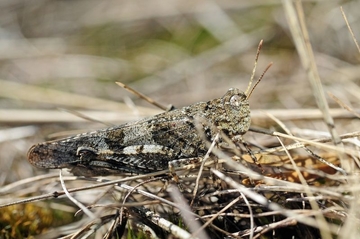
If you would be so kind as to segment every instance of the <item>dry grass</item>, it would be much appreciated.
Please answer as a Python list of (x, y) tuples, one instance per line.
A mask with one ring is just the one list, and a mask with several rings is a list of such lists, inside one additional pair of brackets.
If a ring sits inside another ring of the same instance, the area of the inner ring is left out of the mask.
[[(358, 172), (359, 162), (359, 53), (352, 37), (359, 39), (359, 1), (343, 2), (343, 10), (354, 31), (351, 35), (343, 17), (339, 3), (334, 1), (308, 1), (303, 4), (273, 1), (176, 1), (49, 1), (37, 0), (20, 3), (12, 1), (1, 1), (0, 20), (2, 27), (0, 45), (1, 53), (0, 74), (0, 153), (0, 204), (4, 206), (0, 210), (0, 238), (18, 238), (37, 235), (41, 238), (56, 238), (68, 235), (78, 238), (93, 234), (98, 238), (109, 236), (111, 230), (129, 237), (143, 233), (164, 238), (171, 234), (183, 238), (187, 236), (221, 238), (226, 236), (240, 238), (359, 238), (360, 232)], [(26, 161), (26, 152), (31, 145), (46, 140), (60, 132), (65, 135), (88, 131), (107, 126), (72, 115), (69, 111), (109, 124), (118, 124), (155, 114), (161, 111), (116, 86), (115, 81), (123, 82), (165, 105), (172, 104), (178, 107), (219, 97), (231, 86), (245, 90), (251, 74), (257, 45), (261, 38), (265, 40), (258, 64), (257, 77), (271, 61), (272, 66), (250, 98), (253, 130), (243, 136), (262, 168), (255, 165), (243, 146), (232, 146), (240, 151), (231, 159), (215, 146), (213, 153), (219, 160), (208, 159), (204, 168), (179, 169), (181, 192), (163, 172), (150, 175), (125, 175), (121, 177), (110, 176), (97, 181), (65, 174), (62, 178), (71, 196), (65, 196), (58, 171), (51, 172), (35, 169)], [(73, 214), (85, 204), (90, 210)]]

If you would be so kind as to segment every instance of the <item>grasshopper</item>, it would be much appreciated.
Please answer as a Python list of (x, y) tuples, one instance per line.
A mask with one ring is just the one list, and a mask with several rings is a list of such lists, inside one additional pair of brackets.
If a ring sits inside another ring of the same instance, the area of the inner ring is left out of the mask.
[[(151, 117), (117, 126), (81, 134), (66, 138), (37, 144), (30, 148), (28, 154), (28, 161), (33, 165), (40, 168), (69, 168), (75, 175), (92, 176), (111, 175), (124, 173), (133, 173), (137, 174), (155, 172), (168, 169), (173, 162), (178, 162), (184, 159), (198, 158), (204, 156), (207, 151), (205, 140), (212, 141), (220, 131), (232, 140), (248, 131), (251, 123), (249, 102), (246, 94), (235, 88), (230, 88), (223, 97), (204, 102), (196, 103), (192, 105), (162, 113)], [(200, 124), (206, 139), (200, 135), (196, 124)], [(196, 122), (196, 117), (206, 119), (207, 123)]]

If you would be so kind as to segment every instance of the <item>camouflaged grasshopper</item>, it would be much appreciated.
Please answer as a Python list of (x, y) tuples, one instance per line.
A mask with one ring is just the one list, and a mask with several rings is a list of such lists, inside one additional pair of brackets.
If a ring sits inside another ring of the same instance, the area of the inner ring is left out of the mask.
[[(248, 131), (251, 122), (248, 95), (235, 88), (230, 88), (223, 97), (204, 102), (200, 102), (192, 105), (158, 114), (152, 117), (129, 123), (92, 132), (85, 133), (63, 139), (46, 142), (32, 146), (28, 153), (28, 161), (36, 167), (45, 168), (70, 168), (75, 175), (94, 176), (118, 174), (126, 172), (133, 173), (148, 173), (168, 169), (171, 164), (182, 160), (203, 157), (208, 151), (203, 137), (199, 133), (199, 123), (207, 140), (212, 141), (220, 130), (231, 139), (242, 135)], [(196, 116), (206, 119), (206, 125), (195, 121)]]

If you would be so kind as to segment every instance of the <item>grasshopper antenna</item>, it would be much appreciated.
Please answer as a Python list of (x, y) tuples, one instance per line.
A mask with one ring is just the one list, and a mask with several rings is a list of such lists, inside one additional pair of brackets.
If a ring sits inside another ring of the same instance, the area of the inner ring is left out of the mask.
[(262, 39), (259, 43), (257, 50), (256, 56), (255, 59), (254, 67), (252, 73), (248, 86), (245, 92), (246, 96), (247, 96), (246, 99), (249, 99), (252, 93), (256, 87), (260, 82), (264, 76), (265, 74), (268, 70), (273, 64), (272, 62), (268, 65), (262, 74), (256, 82), (252, 88), (251, 87), (252, 83), (254, 79), (255, 74), (257, 66), (258, 60), (263, 43), (263, 41)]
[(268, 66), (266, 68), (262, 74), (251, 89), (249, 93), (246, 92), (247, 97), (245, 98), (248, 99), (249, 99), (252, 93), (256, 87), (260, 82), (263, 78), (265, 74), (268, 70), (273, 64), (271, 61)]
[[(263, 44), (263, 40), (262, 39), (259, 43), (257, 50), (256, 57), (255, 56), (255, 61), (252, 73), (247, 89), (246, 88), (245, 94), (248, 96), (248, 94), (252, 84), (255, 74), (257, 66), (259, 55)], [(246, 97), (248, 98), (249, 98), (249, 97)]]

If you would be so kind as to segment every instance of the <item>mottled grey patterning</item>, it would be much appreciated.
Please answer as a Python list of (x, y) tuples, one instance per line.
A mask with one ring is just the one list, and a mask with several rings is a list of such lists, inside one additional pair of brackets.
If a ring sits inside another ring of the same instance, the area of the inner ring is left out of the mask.
[(195, 125), (195, 118), (199, 117), (207, 122), (200, 125), (207, 139), (211, 141), (220, 129), (231, 138), (237, 135), (241, 135), (248, 131), (250, 124), (250, 112), (249, 103), (244, 93), (237, 89), (232, 88), (221, 98), (216, 99), (206, 102), (200, 102), (192, 105), (166, 112), (138, 121), (96, 131), (77, 135), (63, 139), (41, 143), (31, 147), (28, 153), (28, 159), (31, 164), (41, 168), (71, 168), (74, 174), (89, 176), (116, 174), (123, 172), (141, 173), (152, 172), (167, 169), (169, 161), (204, 156), (207, 150), (203, 138)]

